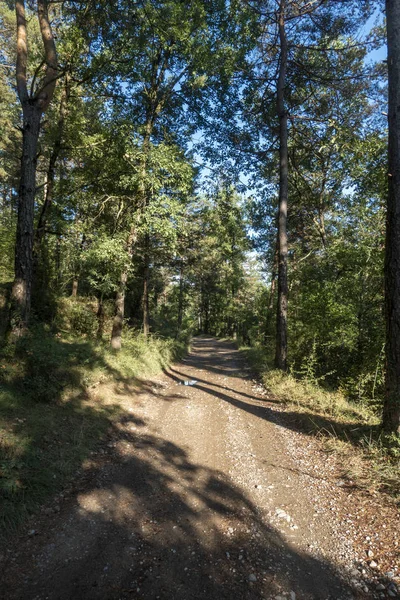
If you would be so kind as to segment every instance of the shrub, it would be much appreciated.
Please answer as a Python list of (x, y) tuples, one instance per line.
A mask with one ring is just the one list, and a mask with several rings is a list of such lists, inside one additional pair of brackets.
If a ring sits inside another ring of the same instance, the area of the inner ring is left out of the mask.
[(64, 298), (59, 301), (56, 320), (56, 326), (64, 331), (70, 331), (79, 335), (86, 335), (90, 337), (94, 336), (97, 329), (97, 320), (96, 316), (97, 308), (97, 301), (82, 301), (78, 299), (68, 298)]

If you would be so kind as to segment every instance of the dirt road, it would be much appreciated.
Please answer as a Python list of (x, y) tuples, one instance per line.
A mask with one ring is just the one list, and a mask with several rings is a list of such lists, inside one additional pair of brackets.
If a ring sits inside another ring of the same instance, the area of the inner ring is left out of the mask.
[[(255, 394), (243, 360), (231, 343), (202, 337), (195, 339), (189, 356), (166, 374), (148, 383), (139, 394), (130, 395), (128, 389), (114, 389), (113, 394), (126, 403), (126, 415), (110, 435), (104, 450), (86, 464), (70, 493), (61, 498), (56, 513), (40, 517), (34, 531), (18, 543), (18, 552), (8, 562), (1, 584), (0, 596), (8, 600), (153, 599), (172, 600), (319, 599), (344, 599), (360, 597), (341, 578), (330, 556), (330, 549), (338, 544), (326, 515), (319, 514), (300, 470), (287, 451), (279, 417), (262, 395)], [(318, 475), (310, 474), (308, 479), (318, 486)], [(181, 384), (195, 379), (195, 385)]]

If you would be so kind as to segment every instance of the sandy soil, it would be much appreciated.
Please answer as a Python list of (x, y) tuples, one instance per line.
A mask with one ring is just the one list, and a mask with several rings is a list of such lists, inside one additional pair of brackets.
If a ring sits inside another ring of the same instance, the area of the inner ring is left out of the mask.
[(153, 599), (172, 600), (245, 600), (249, 599), (302, 600), (398, 597), (394, 582), (373, 580), (358, 562), (350, 527), (340, 527), (341, 511), (336, 505), (348, 493), (328, 477), (326, 464), (319, 471), (312, 444), (286, 427), (281, 414), (253, 383), (244, 361), (231, 343), (200, 336), (194, 340), (190, 356), (161, 376), (145, 384), (139, 393), (131, 394), (128, 385), (119, 384), (108, 388), (109, 402), (123, 402), (127, 413), (111, 431), (102, 448), (86, 464), (71, 486), (51, 502), (54, 509), (46, 509), (5, 554), (0, 581), (0, 598), (7, 600)]

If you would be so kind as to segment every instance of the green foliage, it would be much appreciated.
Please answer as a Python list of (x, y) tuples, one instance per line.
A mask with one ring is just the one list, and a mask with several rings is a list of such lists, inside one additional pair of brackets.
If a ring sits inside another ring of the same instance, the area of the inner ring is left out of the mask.
[(0, 213), (1, 217), (0, 226), (0, 283), (4, 283), (13, 279), (14, 272), (13, 257), (13, 252), (15, 244), (15, 219), (11, 216), (7, 217), (6, 215)]
[(130, 268), (130, 262), (124, 247), (124, 240), (122, 235), (111, 237), (97, 233), (96, 235), (87, 239), (88, 244), (88, 248), (83, 256), (81, 267), (91, 291), (98, 296), (108, 296), (117, 290), (119, 278), (121, 271)]
[(363, 206), (355, 202), (345, 216), (332, 215), (335, 231), (330, 237), (329, 246), (322, 252), (311, 253), (295, 265), (292, 282), (290, 314), (292, 318), (290, 324), (291, 358), (297, 372), (304, 360), (312, 360), (316, 378), (324, 375), (331, 385), (340, 385), (353, 399), (382, 396), (383, 369), (381, 354), (384, 341), (383, 304), (383, 213), (372, 206)]
[(107, 353), (107, 362), (110, 368), (114, 369), (118, 372), (117, 379), (130, 378), (143, 374), (150, 375), (157, 373), (164, 369), (174, 361), (182, 357), (186, 352), (188, 345), (187, 340), (179, 340), (167, 339), (155, 336), (148, 336), (146, 337), (141, 334), (127, 332), (124, 339), (124, 344), (122, 350), (116, 355), (111, 353)]
[(62, 331), (66, 331), (90, 337), (94, 337), (97, 325), (96, 316), (96, 304), (93, 302), (89, 302), (85, 299), (84, 299), (65, 298), (59, 301), (55, 325)]
[(292, 374), (286, 374), (281, 371), (271, 369), (272, 359), (262, 347), (256, 347), (242, 349), (252, 369), (261, 379), (267, 391), (268, 401), (287, 405), (284, 416), (289, 424), (309, 434), (316, 435), (322, 442), (327, 452), (336, 452), (339, 458), (338, 465), (344, 479), (351, 479), (352, 483), (369, 490), (378, 489), (396, 499), (399, 497), (399, 468), (400, 448), (398, 435), (384, 435), (379, 425), (379, 415), (370, 405), (349, 401), (342, 392), (325, 389), (313, 380), (313, 365), (312, 359), (301, 375), (311, 375), (308, 379), (296, 377)]
[[(69, 479), (120, 415), (123, 409), (119, 404), (110, 402), (110, 389), (106, 387), (109, 380), (139, 389), (143, 378), (160, 371), (183, 354), (187, 347), (187, 343), (155, 338), (145, 340), (142, 336), (128, 335), (126, 347), (117, 355), (103, 345), (76, 338), (49, 333), (41, 327), (32, 329), (31, 334), (14, 345), (3, 347), (0, 356), (0, 496), (2, 504), (0, 523), (0, 537), (12, 531), (17, 525)], [(106, 386), (103, 394), (97, 387), (101, 382)]]

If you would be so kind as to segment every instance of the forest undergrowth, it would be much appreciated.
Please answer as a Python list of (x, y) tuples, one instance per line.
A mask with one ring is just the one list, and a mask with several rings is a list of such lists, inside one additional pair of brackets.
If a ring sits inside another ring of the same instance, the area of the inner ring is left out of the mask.
[[(123, 410), (121, 405), (102, 396), (101, 384), (109, 382), (125, 385), (138, 390), (145, 384), (147, 377), (159, 372), (187, 351), (187, 337), (176, 340), (154, 336), (145, 337), (139, 333), (127, 332), (122, 350), (117, 353), (112, 351), (107, 340), (95, 340), (87, 335), (72, 333), (67, 329), (56, 329), (37, 324), (16, 344), (4, 345), (0, 350), (0, 494), (2, 505), (0, 520), (0, 537), (15, 532), (28, 516), (40, 508), (50, 496), (63, 488), (105, 435), (111, 424), (120, 418)], [(85, 309), (70, 301), (68, 314), (72, 318)], [(68, 324), (64, 306), (62, 325)], [(106, 323), (106, 333), (110, 326)]]
[(400, 504), (400, 443), (398, 437), (384, 434), (380, 425), (382, 405), (367, 399), (358, 402), (348, 399), (343, 391), (324, 388), (323, 381), (312, 372), (299, 372), (291, 371), (284, 373), (273, 368), (273, 358), (266, 349), (260, 346), (246, 347), (240, 347), (252, 369), (269, 393), (268, 400), (285, 406), (287, 418), (291, 419), (295, 428), (309, 435), (313, 435), (320, 439), (324, 451), (328, 453), (336, 453), (340, 464), (340, 477), (365, 490), (382, 492), (393, 501)]

